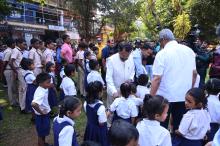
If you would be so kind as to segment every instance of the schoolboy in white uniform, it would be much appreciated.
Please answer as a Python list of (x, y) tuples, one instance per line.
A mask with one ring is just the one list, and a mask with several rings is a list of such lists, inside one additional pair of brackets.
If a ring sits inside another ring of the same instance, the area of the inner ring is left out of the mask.
[(32, 102), (32, 106), (36, 116), (35, 123), (38, 136), (38, 146), (43, 146), (46, 144), (45, 141), (45, 137), (49, 135), (50, 131), (50, 118), (49, 113), (51, 110), (48, 101), (48, 92), (49, 92), (48, 88), (50, 88), (51, 84), (51, 76), (47, 73), (41, 73), (37, 76), (36, 81), (39, 86), (36, 90), (34, 94), (34, 97)]
[(23, 58), (23, 54), (22, 56), (23, 51), (25, 48), (25, 40), (21, 39), (19, 39), (16, 41), (16, 45), (17, 45), (12, 51), (10, 63), (13, 70), (18, 79), (18, 86), (19, 98), (19, 102), (20, 108), (22, 113), (24, 113), (25, 107), (26, 91), (26, 85), (24, 79), (24, 71), (20, 66), (21, 61)]
[(87, 79), (88, 84), (95, 81), (100, 81), (103, 85), (104, 87), (105, 84), (102, 78), (100, 73), (98, 72), (99, 68), (99, 62), (96, 60), (90, 60), (89, 63), (89, 67), (91, 70), (92, 71), (88, 74)]
[(12, 39), (8, 39), (6, 43), (7, 44), (7, 48), (4, 52), (3, 63), (4, 61), (4, 69), (3, 67), (5, 77), (7, 82), (8, 97), (9, 99), (10, 105), (12, 105), (12, 106), (17, 104), (17, 101), (15, 93), (16, 93), (16, 88), (15, 84), (16, 78), (15, 80), (14, 72), (11, 67), (9, 63), (11, 56), (12, 52), (12, 48), (15, 48), (15, 41)]
[(40, 49), (39, 51), (40, 45), (39, 46), (40, 41), (37, 39), (33, 38), (32, 40), (31, 38), (31, 44), (32, 48), (29, 53), (29, 59), (32, 59), (34, 62), (35, 67), (34, 71), (34, 75), (36, 76), (42, 72), (43, 65), (42, 64), (42, 53)]
[(64, 77), (60, 86), (60, 88), (64, 91), (64, 95), (67, 96), (76, 96), (77, 94), (74, 82), (73, 81), (71, 78), (73, 76), (74, 76), (75, 71), (75, 67), (72, 65), (70, 64), (66, 66), (64, 70), (66, 76)]

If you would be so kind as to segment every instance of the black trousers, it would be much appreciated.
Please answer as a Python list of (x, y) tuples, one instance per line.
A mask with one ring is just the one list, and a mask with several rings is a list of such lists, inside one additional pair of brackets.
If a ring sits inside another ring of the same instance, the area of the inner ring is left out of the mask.
[(171, 104), (170, 102), (169, 109), (167, 118), (164, 123), (163, 121), (161, 124), (161, 126), (162, 126), (166, 128), (167, 130), (168, 128), (168, 127), (170, 120), (169, 122), (170, 118), (170, 115), (172, 115), (172, 123), (171, 123), (173, 127), (173, 131), (177, 130), (178, 129), (183, 116), (186, 113), (185, 102), (172, 102)]
[(199, 88), (204, 89), (205, 89), (205, 80), (207, 72), (207, 68), (203, 67), (204, 68), (198, 68), (197, 71), (200, 76), (200, 79)]

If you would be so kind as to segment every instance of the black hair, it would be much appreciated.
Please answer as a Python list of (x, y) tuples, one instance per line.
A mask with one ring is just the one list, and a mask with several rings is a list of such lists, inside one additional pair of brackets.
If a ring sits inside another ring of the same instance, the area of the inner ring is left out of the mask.
[(59, 117), (63, 118), (64, 115), (66, 115), (67, 111), (73, 111), (75, 110), (82, 104), (80, 100), (77, 98), (73, 96), (68, 96), (70, 97), (65, 97), (62, 103), (59, 107), (60, 107)]
[(84, 57), (85, 59), (92, 54), (91, 53), (90, 51), (85, 51), (84, 53)]
[(133, 49), (132, 45), (129, 43), (125, 42), (121, 42), (120, 44), (119, 42), (118, 48), (119, 52), (123, 51), (124, 49), (125, 51), (130, 53)]
[(35, 38), (32, 38), (30, 42), (31, 42), (31, 45), (35, 44), (37, 42), (41, 43), (39, 42), (41, 41)]
[(95, 142), (91, 141), (85, 141), (80, 145), (83, 146), (101, 146), (101, 145)]
[(101, 91), (102, 93), (103, 86), (101, 82), (99, 81), (94, 81), (96, 82), (92, 82), (88, 84), (87, 91), (87, 95), (86, 100), (88, 104), (96, 103), (94, 102), (99, 99), (100, 99), (99, 94)]
[(15, 40), (11, 38), (10, 38), (6, 40), (6, 44), (8, 47), (12, 47), (13, 43), (15, 46)]
[(47, 62), (47, 63), (45, 67), (46, 72), (49, 73), (50, 72), (50, 68), (54, 65), (55, 65), (55, 64), (51, 62)]
[(163, 112), (166, 106), (169, 105), (168, 100), (165, 98), (159, 95), (153, 96), (149, 95), (151, 94), (146, 94), (144, 99), (143, 110), (144, 116), (148, 118), (150, 120), (155, 120), (155, 115), (157, 114), (161, 115)]
[(46, 80), (50, 80), (51, 78), (51, 76), (47, 73), (40, 73), (38, 76), (37, 74), (36, 81), (38, 85), (46, 81)]
[(68, 62), (64, 59), (61, 59), (61, 64), (63, 65), (67, 63)]
[(139, 74), (138, 80), (138, 84), (142, 86), (146, 86), (148, 83), (149, 77), (145, 74), (141, 74), (140, 76)]
[(93, 47), (92, 48), (93, 51), (99, 50), (98, 47), (95, 46)]
[(29, 70), (29, 67), (33, 64), (34, 64), (33, 60), (32, 59), (24, 58), (22, 59), (20, 64), (22, 69), (25, 70)]
[(208, 80), (205, 86), (205, 88), (208, 93), (208, 95), (212, 94), (213, 95), (217, 95), (220, 91), (220, 79), (214, 78), (212, 78)]
[(148, 50), (149, 49), (153, 50), (153, 49), (149, 44), (145, 43), (142, 48), (143, 49)]
[(83, 42), (80, 42), (78, 46), (78, 48), (80, 48), (84, 49), (88, 48), (88, 47), (87, 43)]
[(121, 84), (120, 88), (121, 94), (124, 98), (128, 98), (131, 93), (131, 85), (128, 83), (124, 83), (122, 84)]
[(100, 63), (96, 60), (92, 59), (89, 61), (89, 67), (91, 70), (95, 70), (96, 68), (99, 64)]
[(45, 43), (45, 47), (48, 47), (46, 46), (50, 44), (54, 42), (51, 40), (47, 40)]
[(94, 43), (90, 43), (89, 46), (90, 50), (91, 49), (96, 46), (95, 45)]
[(130, 83), (131, 88), (131, 92), (136, 94), (137, 90), (137, 88), (136, 84), (132, 83)]
[(16, 40), (16, 44), (21, 44), (27, 41), (24, 40), (24, 39), (20, 38)]
[(201, 102), (203, 107), (201, 108), (206, 108), (207, 107), (207, 103), (208, 101), (206, 96), (204, 90), (203, 90), (199, 88), (194, 88), (190, 89), (187, 93), (187, 95), (188, 95), (192, 96), (195, 101), (196, 105), (200, 104)]
[(110, 129), (108, 134), (110, 143), (113, 146), (126, 146), (130, 141), (134, 139), (134, 140), (138, 140), (139, 136), (138, 130), (135, 127), (135, 126), (128, 122), (121, 120), (117, 120), (115, 121), (114, 121)]
[(64, 71), (65, 75), (69, 77), (70, 75), (71, 77), (72, 72), (75, 72), (75, 66), (71, 64), (69, 64), (65, 66)]
[(69, 36), (70, 35), (64, 34), (62, 37), (63, 41), (65, 41)]

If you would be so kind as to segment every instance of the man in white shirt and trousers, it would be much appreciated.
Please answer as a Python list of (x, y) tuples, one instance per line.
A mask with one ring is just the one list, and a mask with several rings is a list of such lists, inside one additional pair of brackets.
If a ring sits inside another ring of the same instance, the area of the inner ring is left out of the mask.
[(125, 82), (129, 82), (133, 81), (135, 73), (135, 68), (134, 64), (133, 57), (131, 54), (132, 50), (132, 46), (130, 44), (123, 42), (121, 43), (120, 43), (118, 48), (119, 52), (119, 53), (112, 55), (114, 56), (109, 57), (109, 59), (107, 63), (106, 84), (107, 82), (107, 107), (110, 108), (110, 106), (115, 98), (119, 97), (120, 95), (120, 88), (121, 84)]
[(151, 89), (150, 93), (153, 95), (160, 95), (168, 99), (170, 104), (169, 112), (167, 118), (166, 122), (161, 124), (166, 128), (168, 128), (169, 118), (172, 113), (173, 125), (173, 132), (178, 128), (183, 115), (186, 112), (185, 107), (185, 95), (190, 88), (194, 87), (197, 75), (196, 68), (195, 55), (193, 51), (188, 47), (177, 43), (173, 34), (171, 30), (167, 29), (163, 29), (159, 34), (159, 39), (162, 50), (157, 54), (153, 65), (153, 73), (154, 77), (153, 77)]

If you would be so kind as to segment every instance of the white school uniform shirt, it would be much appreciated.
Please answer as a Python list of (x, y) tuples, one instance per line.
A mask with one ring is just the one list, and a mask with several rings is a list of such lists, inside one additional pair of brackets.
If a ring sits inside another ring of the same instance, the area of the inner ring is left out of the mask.
[(53, 72), (49, 72), (49, 74), (51, 77), (51, 84), (55, 84), (53, 79), (55, 79), (55, 73)]
[(50, 48), (46, 48), (43, 52), (42, 56), (42, 60), (46, 63), (45, 64), (48, 62), (50, 62), (55, 63), (53, 55), (54, 53), (54, 51), (49, 49)]
[(190, 140), (200, 140), (204, 138), (208, 130), (210, 130), (210, 125), (211, 119), (209, 114), (207, 110), (201, 109), (193, 109), (195, 110), (190, 110), (185, 114), (184, 114), (178, 129), (179, 131), (183, 136), (184, 137)]
[(216, 133), (213, 140), (212, 145), (213, 146), (220, 146), (220, 128)]
[[(50, 106), (48, 102), (48, 91), (49, 93), (48, 89), (42, 88), (40, 85), (36, 90), (34, 94), (34, 95), (33, 99), (32, 104), (33, 102), (38, 104), (40, 109), (46, 113), (49, 113), (51, 110)], [(42, 114), (38, 113), (33, 107), (33, 109), (36, 115), (40, 115)]]
[(142, 121), (138, 122), (137, 126), (136, 127), (139, 133), (139, 142), (138, 140), (139, 146), (172, 146), (171, 141), (171, 137), (169, 131), (163, 127), (162, 127), (158, 121), (154, 120), (143, 119)]
[(0, 60), (4, 61), (3, 60), (4, 56), (4, 52), (2, 50), (0, 53)]
[(200, 80), (200, 76), (201, 75), (197, 74), (196, 81), (194, 85), (195, 88), (198, 88), (199, 86)]
[(60, 72), (60, 76), (62, 79), (66, 76), (64, 71), (64, 67), (63, 66)]
[(76, 54), (76, 59), (83, 60), (84, 60), (84, 51), (83, 50), (79, 50)]
[(23, 57), (22, 53), (20, 49), (21, 48), (15, 47), (16, 48), (12, 49), (11, 59), (15, 59), (15, 61), (13, 63), (14, 67), (19, 68), (20, 67), (20, 63)]
[(42, 54), (41, 50), (37, 49), (39, 50), (34, 49), (36, 48), (32, 48), (29, 52), (29, 57), (28, 58), (33, 60), (34, 64), (36, 68), (41, 68), (42, 66)]
[(76, 89), (74, 81), (70, 78), (66, 76), (67, 77), (64, 77), (60, 86), (60, 87), (64, 92), (65, 96), (72, 96), (77, 95)]
[(117, 53), (108, 58), (107, 65), (106, 63), (107, 67), (106, 79), (107, 85), (107, 91), (110, 96), (117, 92), (120, 92), (120, 88), (121, 84), (129, 80), (133, 80), (134, 78), (135, 72), (135, 68), (132, 54), (131, 53), (129, 57), (124, 63), (120, 58), (119, 53)]
[(34, 75), (33, 71), (28, 70), (26, 71), (25, 72), (24, 77), (27, 73), (28, 75), (24, 78), (26, 83), (27, 84), (33, 84), (33, 83), (36, 79), (35, 75)]
[(211, 123), (216, 123), (220, 124), (220, 106), (219, 95), (209, 95), (208, 100), (208, 104), (207, 108), (208, 106), (208, 111), (210, 115), (211, 119)]
[(102, 78), (100, 73), (99, 72), (95, 70), (90, 70), (92, 71), (88, 74), (87, 79), (88, 84), (95, 81), (99, 81), (104, 85), (105, 84)]
[(188, 47), (184, 45), (179, 44), (175, 41), (170, 41), (165, 45), (164, 49), (163, 49), (157, 53), (153, 66), (153, 75), (157, 75), (161, 76), (161, 81), (158, 89), (156, 94), (164, 97), (170, 101), (168, 102), (181, 102), (185, 101), (185, 95), (187, 91), (191, 88), (192, 88), (192, 83), (193, 71), (196, 70), (195, 53)]
[(28, 58), (29, 54), (29, 51), (28, 50), (24, 50), (22, 56), (23, 54), (23, 58)]
[(143, 99), (139, 98), (134, 95), (130, 95), (129, 98), (129, 99), (133, 101), (135, 105), (139, 107), (139, 106), (143, 105)]
[[(3, 61), (5, 62), (9, 62), (11, 57), (12, 51), (12, 49), (8, 47), (4, 52)], [(7, 64), (6, 69), (10, 70), (11, 68), (9, 64)]]
[(137, 87), (137, 91), (136, 95), (143, 100), (144, 100), (146, 94), (150, 94), (150, 90), (147, 86), (143, 86), (139, 85)]
[[(94, 108), (96, 104), (101, 103), (102, 104), (97, 111), (98, 119), (99, 123), (103, 123), (107, 122), (107, 118), (105, 106), (104, 106), (102, 101), (98, 100), (93, 104), (89, 104), (87, 105), (93, 108)], [(86, 113), (86, 109), (87, 103), (85, 100), (84, 105), (84, 109)]]
[(126, 119), (136, 117), (138, 116), (138, 112), (135, 104), (132, 99), (131, 100), (129, 96), (126, 100), (124, 97), (118, 97), (120, 98), (116, 98), (110, 106), (110, 110), (111, 112), (115, 112), (116, 111), (118, 116), (119, 116), (124, 119)]
[(74, 132), (74, 128), (75, 122), (71, 119), (68, 117), (64, 115), (63, 118), (61, 118), (58, 116), (54, 118), (54, 122), (55, 120), (59, 123), (62, 123), (67, 121), (67, 122), (71, 124), (72, 125), (68, 125), (66, 126), (60, 131), (58, 139), (59, 146), (72, 146), (72, 139)]

